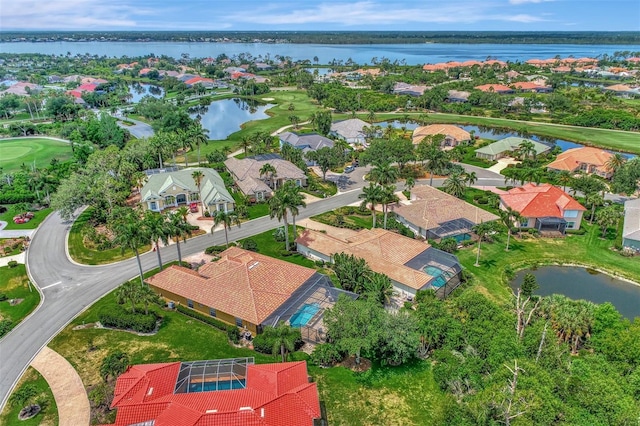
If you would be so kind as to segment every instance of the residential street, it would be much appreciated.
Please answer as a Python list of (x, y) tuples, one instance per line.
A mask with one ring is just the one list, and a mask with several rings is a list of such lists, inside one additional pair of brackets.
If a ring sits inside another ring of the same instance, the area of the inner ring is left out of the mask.
[[(138, 274), (135, 258), (114, 264), (102, 266), (83, 266), (70, 261), (66, 253), (66, 239), (71, 223), (62, 221), (58, 213), (53, 213), (43, 222), (33, 238), (27, 253), (27, 264), (30, 275), (44, 295), (42, 303), (37, 310), (0, 341), (0, 409), (4, 406), (13, 386), (42, 347), (48, 343), (62, 328), (87, 307), (122, 283)], [(361, 179), (366, 172), (364, 168), (359, 168), (350, 174), (344, 189), (348, 191), (329, 198), (312, 203), (302, 210), (299, 220), (358, 201), (359, 189), (367, 183)], [(263, 217), (242, 224), (241, 228), (233, 227), (229, 233), (229, 240), (237, 240), (278, 227), (280, 223), (267, 217)], [(207, 234), (191, 239), (181, 246), (184, 256), (199, 252), (212, 245), (221, 244), (224, 239), (224, 231), (216, 231), (215, 235)], [(478, 185), (503, 186), (505, 181), (493, 174), (478, 178)], [(143, 269), (148, 270), (158, 266), (155, 253), (150, 252), (141, 256)], [(177, 259), (176, 249), (171, 246), (162, 250), (163, 262)], [(433, 185), (440, 186), (443, 180), (435, 180)]]

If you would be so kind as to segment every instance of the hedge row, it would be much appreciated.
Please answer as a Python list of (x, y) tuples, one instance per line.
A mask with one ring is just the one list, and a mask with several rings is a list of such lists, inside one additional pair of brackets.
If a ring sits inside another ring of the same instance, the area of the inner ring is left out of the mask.
[(207, 316), (187, 307), (181, 305), (177, 305), (176, 310), (181, 313), (210, 325), (226, 333), (228, 338), (235, 343), (238, 343), (240, 339), (240, 334), (238, 329), (236, 326), (228, 324), (209, 316)]
[(140, 313), (132, 313), (119, 306), (110, 306), (104, 308), (99, 314), (99, 320), (102, 325), (106, 327), (110, 327), (127, 330), (131, 330), (143, 333), (149, 333), (155, 330), (157, 320), (160, 318), (154, 311), (149, 311), (148, 315)]
[(226, 250), (228, 246), (224, 245), (219, 245), (217, 246), (211, 246), (206, 248), (205, 251), (206, 254), (218, 254)]
[[(267, 354), (272, 354), (277, 337), (273, 335), (271, 327), (265, 327), (262, 334), (257, 335), (253, 340), (253, 346), (255, 351)], [(304, 345), (299, 328), (293, 328), (297, 333), (296, 337), (294, 341), (294, 345), (295, 351), (299, 349)]]

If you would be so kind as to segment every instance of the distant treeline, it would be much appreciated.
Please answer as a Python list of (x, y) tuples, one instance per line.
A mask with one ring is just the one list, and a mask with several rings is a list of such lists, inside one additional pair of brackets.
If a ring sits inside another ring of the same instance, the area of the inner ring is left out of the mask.
[(219, 42), (227, 41), (238, 42), (294, 43), (299, 44), (315, 43), (320, 44), (400, 44), (423, 43), (484, 43), (519, 44), (640, 44), (640, 32), (514, 32), (480, 31), (476, 32), (412, 31), (399, 32), (395, 31), (327, 31), (318, 32), (282, 31), (253, 32), (213, 31), (157, 31), (103, 32), (82, 31), (78, 32), (1, 32), (0, 42), (41, 41), (132, 41)]

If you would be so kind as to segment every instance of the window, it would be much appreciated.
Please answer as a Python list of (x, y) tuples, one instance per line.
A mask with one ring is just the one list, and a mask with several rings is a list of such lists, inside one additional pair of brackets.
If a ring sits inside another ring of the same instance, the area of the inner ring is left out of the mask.
[(215, 317), (216, 317), (217, 314), (215, 309), (214, 308), (210, 308), (209, 311), (210, 316)]
[(157, 210), (157, 203), (155, 201), (150, 203), (150, 209), (153, 210)]
[(578, 217), (578, 211), (565, 211), (564, 213), (564, 217), (567, 218), (574, 218)]
[(302, 185), (302, 181), (299, 179), (297, 179), (296, 182), (296, 186), (301, 187)]
[(243, 322), (241, 318), (236, 317), (235, 320), (235, 322), (236, 326), (241, 327), (243, 326)]
[(529, 219), (524, 217), (520, 219), (520, 227), (527, 227), (529, 222)]
[(566, 227), (566, 229), (574, 229), (575, 227), (575, 222), (567, 222)]
[(190, 308), (193, 308), (194, 306), (194, 304), (192, 300), (188, 299), (185, 301), (187, 302), (187, 306)]
[(175, 204), (175, 197), (173, 196), (168, 196), (166, 197), (165, 198), (165, 205), (171, 205)]
[(190, 201), (199, 201), (199, 194), (197, 193), (191, 193), (190, 196)]

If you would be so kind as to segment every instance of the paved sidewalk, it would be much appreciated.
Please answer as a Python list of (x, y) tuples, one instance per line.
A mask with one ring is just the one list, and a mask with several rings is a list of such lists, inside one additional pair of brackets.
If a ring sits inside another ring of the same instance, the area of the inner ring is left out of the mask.
[(26, 236), (32, 237), (36, 230), (37, 229), (10, 230), (3, 229), (9, 224), (4, 221), (0, 221), (0, 238), (17, 238), (21, 237)]
[(2, 267), (7, 266), (9, 261), (15, 260), (16, 261), (20, 264), (25, 264), (25, 252), (24, 252), (19, 253), (19, 254), (11, 256), (0, 257), (0, 267)]
[(59, 420), (59, 426), (82, 426), (90, 424), (90, 404), (83, 384), (80, 377), (75, 370), (67, 360), (49, 347), (45, 346), (34, 359), (31, 364), (46, 380), (50, 387), (54, 396), (58, 408)]

